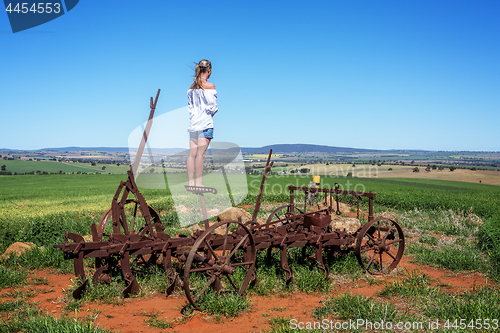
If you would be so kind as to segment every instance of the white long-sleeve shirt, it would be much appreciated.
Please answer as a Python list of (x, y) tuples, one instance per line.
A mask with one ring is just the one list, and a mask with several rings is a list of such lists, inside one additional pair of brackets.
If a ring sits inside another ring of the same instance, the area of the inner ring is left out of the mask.
[(215, 89), (189, 89), (187, 93), (188, 97), (188, 108), (190, 116), (190, 125), (188, 129), (188, 132), (202, 131), (203, 130), (214, 127), (212, 116), (218, 111), (217, 100), (217, 93)]

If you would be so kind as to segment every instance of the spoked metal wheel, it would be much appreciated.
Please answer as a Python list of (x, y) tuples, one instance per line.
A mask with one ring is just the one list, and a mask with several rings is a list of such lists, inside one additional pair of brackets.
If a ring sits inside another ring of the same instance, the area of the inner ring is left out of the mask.
[(268, 223), (274, 220), (275, 221), (285, 219), (285, 218), (290, 220), (287, 221), (292, 221), (294, 216), (301, 214), (303, 214), (302, 210), (301, 210), (296, 207), (292, 213), (290, 205), (284, 205), (275, 209), (269, 216), (266, 222), (267, 223)]
[[(186, 296), (189, 302), (195, 309), (200, 310), (199, 305), (200, 298), (208, 289), (211, 286), (216, 294), (231, 292), (236, 292), (242, 296), (254, 275), (256, 257), (254, 240), (249, 229), (241, 223), (237, 221), (223, 221), (213, 225), (200, 235), (194, 244), (190, 251), (186, 251), (184, 255), (187, 256), (184, 273), (184, 288)], [(203, 286), (190, 286), (190, 276), (198, 272), (204, 272), (209, 280), (200, 284)]]
[(366, 224), (358, 233), (355, 251), (359, 264), (368, 272), (372, 274), (385, 274), (390, 272), (399, 264), (404, 252), (405, 241), (402, 229), (397, 222), (384, 218), (378, 218)]

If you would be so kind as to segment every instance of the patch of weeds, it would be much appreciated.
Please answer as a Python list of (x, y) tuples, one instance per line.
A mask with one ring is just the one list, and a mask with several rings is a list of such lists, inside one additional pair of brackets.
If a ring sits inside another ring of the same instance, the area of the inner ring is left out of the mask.
[(60, 273), (72, 273), (74, 269), (72, 260), (65, 260), (60, 250), (52, 247), (52, 245), (44, 248), (34, 247), (30, 250), (25, 251), (20, 255), (12, 255), (2, 263), (7, 267), (17, 269), (21, 267), (25, 269), (31, 270), (47, 268), (57, 268)]
[(423, 312), (431, 318), (450, 319), (464, 319), (468, 322), (477, 318), (486, 319), (496, 319), (500, 318), (500, 292), (497, 288), (490, 286), (474, 288), (470, 291), (468, 290), (460, 294), (455, 294), (441, 293), (430, 299), (428, 303), (424, 305)]
[(148, 313), (146, 312), (142, 312), (143, 315), (147, 316), (147, 319), (144, 320), (148, 326), (157, 328), (162, 329), (172, 328), (172, 322), (171, 322), (157, 318), (159, 317), (159, 312), (154, 312)]
[(271, 330), (265, 332), (289, 332), (290, 330), (290, 322), (292, 319), (292, 317), (276, 316), (274, 317), (269, 319), (268, 321), (271, 326)]
[(316, 267), (312, 270), (306, 266), (294, 265), (292, 269), (294, 270), (294, 275), (292, 283), (290, 285), (291, 288), (295, 287), (299, 290), (308, 293), (320, 291), (322, 292), (327, 291), (331, 288), (331, 280), (325, 279), (324, 273), (318, 269)]
[(11, 287), (16, 286), (20, 284), (25, 283), (27, 277), (27, 273), (24, 270), (14, 267), (12, 269), (4, 267), (5, 266), (0, 266), (0, 288)]
[(22, 309), (27, 307), (27, 302), (23, 300), (14, 300), (16, 301), (12, 301), (0, 302), (0, 312), (9, 312), (14, 311), (20, 309)]
[(470, 212), (459, 210), (450, 210), (438, 209), (425, 211), (415, 208), (414, 210), (405, 212), (400, 216), (400, 223), (402, 227), (412, 230), (426, 230), (447, 235), (462, 235), (466, 236), (475, 234), (477, 233), (482, 222), (480, 218)]
[(83, 302), (82, 300), (72, 299), (64, 308), (63, 310), (66, 312), (71, 312), (79, 310), (81, 307)]
[[(121, 304), (123, 297), (122, 291), (124, 287), (124, 284), (114, 281), (112, 281), (110, 285), (103, 283), (94, 284), (90, 278), (86, 289), (83, 295), (81, 300), (84, 302), (91, 302), (96, 301), (101, 302), (107, 304), (112, 304), (117, 305)], [(81, 283), (81, 278), (77, 278), (73, 280), (73, 284), (68, 291), (68, 297), (71, 303), (74, 300), (71, 294)]]
[(34, 291), (30, 289), (27, 290), (23, 289), (24, 290), (18, 289), (16, 289), (11, 292), (6, 292), (2, 294), (2, 297), (18, 299), (21, 298), (30, 298), (36, 296), (37, 293)]
[(369, 284), (371, 286), (379, 285), (383, 283), (381, 280), (376, 278), (371, 275), (367, 274), (364, 278)]
[(39, 293), (44, 294), (53, 292), (54, 290), (55, 289), (52, 288), (48, 289), (38, 290)]
[(99, 333), (112, 332), (98, 327), (94, 326), (91, 320), (80, 321), (73, 318), (65, 317), (57, 318), (53, 316), (42, 314), (39, 310), (33, 309), (25, 309), (17, 314), (16, 316), (10, 317), (8, 321), (2, 322), (2, 326), (0, 328), (0, 332), (34, 332), (41, 333), (64, 332), (93, 333)]
[(340, 255), (328, 260), (328, 264), (330, 268), (330, 272), (331, 272), (337, 275), (346, 275), (350, 276), (353, 280), (361, 278), (363, 274), (363, 270), (360, 266), (354, 253), (355, 252), (350, 252), (345, 255)]
[(458, 248), (451, 245), (445, 245), (439, 249), (430, 249), (422, 245), (411, 245), (407, 247), (409, 253), (416, 255), (416, 259), (417, 263), (434, 265), (441, 268), (445, 268), (454, 271), (487, 271), (486, 263), (483, 261), (484, 255), (480, 251), (473, 247), (465, 246)]
[(277, 311), (281, 312), (287, 309), (283, 307), (274, 307), (270, 309), (272, 310), (270, 311)]
[(165, 293), (171, 282), (167, 276), (164, 270), (156, 266), (152, 266), (147, 270), (140, 273), (136, 275), (138, 282), (141, 287), (140, 296), (145, 296), (149, 293), (158, 293), (162, 294)]
[(397, 316), (397, 311), (394, 305), (388, 302), (382, 302), (374, 301), (370, 298), (359, 295), (352, 295), (345, 293), (336, 298), (329, 298), (325, 301), (321, 301), (322, 307), (315, 308), (312, 312), (313, 317), (321, 319), (330, 315), (334, 315), (341, 319), (358, 318), (362, 318), (369, 321), (394, 321)]
[[(235, 317), (241, 312), (249, 310), (250, 305), (245, 296), (242, 296), (235, 292), (220, 292), (217, 296), (211, 289), (205, 291), (199, 298), (197, 301), (200, 310), (215, 316), (221, 315), (227, 317)], [(194, 307), (189, 303), (184, 306), (181, 312), (184, 316), (191, 316), (194, 312)], [(199, 291), (193, 291), (192, 296), (196, 295)]]
[(236, 317), (240, 313), (249, 309), (250, 305), (248, 301), (245, 296), (240, 296), (238, 293), (232, 292), (216, 295), (212, 291), (206, 292), (201, 296), (199, 300), (200, 308), (205, 311), (214, 315), (223, 315), (227, 317)]
[(425, 244), (433, 246), (437, 246), (439, 243), (439, 238), (435, 237), (437, 236), (429, 235), (424, 235), (420, 237), (418, 241), (423, 244)]
[(386, 284), (385, 288), (379, 293), (381, 296), (390, 297), (394, 295), (412, 297), (431, 294), (439, 290), (431, 288), (429, 286), (431, 279), (425, 274), (416, 270), (414, 270), (409, 272), (405, 278), (400, 281), (394, 281), (391, 283)]
[[(293, 319), (292, 317), (276, 316), (269, 319), (268, 322), (270, 325), (270, 330), (263, 330), (264, 333), (290, 333), (303, 332), (316, 333), (325, 332), (325, 330), (317, 327), (322, 325), (318, 322), (315, 323), (311, 322), (299, 323), (297, 319)], [(304, 328), (298, 328), (302, 326)]]
[(31, 280), (31, 284), (36, 285), (48, 285), (50, 284), (47, 278), (42, 277), (38, 277), (35, 275)]

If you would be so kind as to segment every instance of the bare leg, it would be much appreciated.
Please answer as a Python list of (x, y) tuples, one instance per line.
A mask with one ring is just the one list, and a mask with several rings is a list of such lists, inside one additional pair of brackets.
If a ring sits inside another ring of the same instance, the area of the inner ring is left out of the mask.
[(189, 155), (187, 161), (187, 169), (189, 184), (189, 186), (194, 186), (195, 184), (194, 179), (195, 165), (195, 161), (197, 153), (198, 147), (198, 139), (196, 138), (191, 138), (190, 141), (190, 148)]
[(198, 143), (197, 148), (195, 165), (196, 175), (196, 186), (203, 186), (202, 182), (203, 168), (205, 154), (208, 147), (210, 143), (211, 139), (203, 138), (198, 138)]

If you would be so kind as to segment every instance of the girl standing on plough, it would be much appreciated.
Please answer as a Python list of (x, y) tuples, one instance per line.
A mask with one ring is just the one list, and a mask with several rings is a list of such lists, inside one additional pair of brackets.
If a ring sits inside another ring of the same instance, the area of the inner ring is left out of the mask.
[[(188, 108), (190, 116), (190, 124), (188, 131), (190, 134), (190, 146), (189, 155), (187, 161), (187, 170), (189, 182), (189, 186), (203, 186), (202, 181), (203, 167), (205, 154), (208, 147), (213, 136), (213, 130), (214, 126), (212, 117), (218, 111), (217, 102), (217, 93), (214, 84), (207, 82), (212, 72), (212, 66), (210, 61), (204, 59), (197, 64), (195, 70), (194, 81), (188, 91)], [(194, 177), (196, 172), (196, 182)]]

